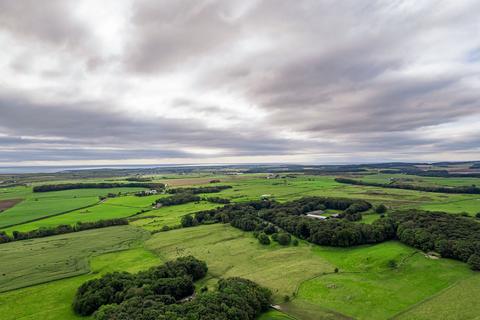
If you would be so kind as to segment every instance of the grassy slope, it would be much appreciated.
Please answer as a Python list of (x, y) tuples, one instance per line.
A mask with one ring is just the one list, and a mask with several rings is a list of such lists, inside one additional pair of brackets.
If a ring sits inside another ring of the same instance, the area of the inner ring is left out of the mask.
[(148, 235), (139, 229), (128, 226), (119, 226), (49, 237), (15, 242), (0, 245), (0, 292), (28, 286), (40, 283), (86, 273), (89, 271), (88, 257), (106, 252), (126, 249), (138, 243)]
[(403, 313), (398, 315), (393, 319), (416, 320), (442, 319), (447, 320), (480, 319), (480, 304), (477, 302), (480, 295), (480, 273), (459, 282), (437, 295), (417, 305)]
[[(456, 261), (444, 259), (434, 260), (428, 259), (413, 249), (396, 242), (388, 242), (377, 245), (346, 249), (315, 247), (315, 252), (320, 256), (341, 269), (339, 273), (331, 273), (303, 283), (298, 294), (299, 299), (312, 303), (320, 301), (322, 306), (331, 309), (341, 310), (343, 314), (351, 316), (357, 319), (386, 319), (444, 289), (462, 279), (469, 277), (473, 274), (465, 264)], [(390, 269), (387, 265), (389, 260), (395, 260), (398, 264), (398, 268)]]

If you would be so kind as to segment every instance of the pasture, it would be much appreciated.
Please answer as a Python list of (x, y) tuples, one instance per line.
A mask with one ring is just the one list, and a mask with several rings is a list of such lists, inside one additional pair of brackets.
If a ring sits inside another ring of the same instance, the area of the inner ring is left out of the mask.
[(101, 229), (97, 229), (68, 234), (1, 244), (0, 249), (0, 292), (30, 286), (41, 283), (82, 274), (89, 272), (89, 266), (88, 261), (90, 257), (108, 252), (124, 250), (138, 244), (149, 235), (139, 229), (128, 226), (120, 226)]
[[(38, 228), (115, 218), (131, 218), (130, 226), (111, 227), (37, 239), (0, 244), (0, 313), (3, 319), (41, 319), (58, 320), (82, 319), (73, 314), (70, 307), (76, 288), (85, 281), (111, 271), (123, 270), (134, 272), (176, 257), (190, 254), (209, 263), (209, 274), (196, 285), (214, 288), (219, 278), (237, 276), (248, 278), (273, 290), (275, 303), (280, 305), (282, 312), (273, 310), (261, 316), (259, 320), (368, 319), (430, 319), (448, 314), (444, 319), (473, 319), (480, 311), (476, 302), (480, 296), (480, 277), (463, 263), (446, 259), (429, 259), (420, 252), (397, 242), (387, 242), (376, 245), (342, 249), (317, 246), (301, 241), (298, 247), (291, 246), (283, 247), (274, 242), (269, 246), (260, 245), (253, 235), (222, 224), (206, 225), (157, 233), (150, 236), (149, 232), (179, 225), (182, 216), (199, 211), (212, 209), (220, 205), (204, 201), (195, 202), (152, 209), (152, 202), (169, 194), (138, 197), (131, 195), (141, 188), (86, 189), (36, 193), (29, 187), (0, 188), (0, 203), (8, 203), (9, 207), (0, 212), (0, 230), (8, 232), (33, 230)], [(265, 174), (248, 174), (237, 176), (203, 173), (186, 175), (175, 174), (151, 176), (153, 182), (165, 182), (174, 187), (210, 185), (211, 179), (219, 179), (221, 184), (228, 184), (233, 187), (215, 194), (199, 195), (227, 198), (234, 202), (257, 200), (264, 196), (283, 202), (309, 196), (341, 197), (364, 199), (376, 205), (385, 204), (390, 210), (415, 208), (444, 211), (454, 214), (465, 212), (472, 216), (480, 210), (480, 195), (448, 194), (341, 184), (334, 181), (335, 176), (300, 175), (267, 179)], [(438, 185), (469, 185), (477, 181), (472, 178), (440, 178), (394, 175), (404, 179), (413, 179), (414, 183)], [(361, 179), (385, 183), (392, 175), (373, 174), (365, 176)], [(380, 217), (370, 209), (359, 223), (371, 223)], [(121, 196), (99, 202), (99, 196), (120, 192)], [(127, 181), (121, 177), (114, 180), (89, 179), (88, 182)], [(65, 183), (88, 181), (72, 179)]]

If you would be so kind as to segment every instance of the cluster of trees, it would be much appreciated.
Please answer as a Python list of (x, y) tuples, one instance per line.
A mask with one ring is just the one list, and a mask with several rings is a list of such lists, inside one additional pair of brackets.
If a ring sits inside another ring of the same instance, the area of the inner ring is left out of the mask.
[(191, 202), (196, 202), (201, 200), (200, 196), (198, 196), (188, 192), (183, 192), (181, 193), (177, 193), (171, 196), (163, 198), (157, 199), (153, 204), (154, 206), (158, 204), (160, 204), (163, 206), (167, 206), (183, 204)]
[(401, 183), (386, 183), (368, 182), (364, 181), (345, 178), (336, 178), (335, 181), (340, 183), (356, 185), (371, 186), (386, 188), (405, 189), (410, 190), (414, 190), (427, 192), (448, 193), (453, 193), (476, 194), (480, 194), (480, 188), (474, 185), (470, 186), (457, 186), (453, 187), (441, 186), (425, 186), (409, 184)]
[(44, 192), (57, 191), (77, 189), (102, 189), (130, 187), (137, 187), (155, 189), (164, 189), (165, 185), (161, 183), (147, 183), (132, 182), (128, 183), (79, 183), (59, 184), (55, 184), (41, 185), (33, 187), (33, 192)]
[(95, 320), (180, 320), (193, 319), (200, 320), (204, 319), (233, 320), (253, 320), (261, 313), (267, 310), (271, 303), (271, 292), (249, 280), (238, 278), (223, 279), (219, 281), (217, 290), (213, 292), (204, 289), (194, 297), (194, 281), (203, 278), (207, 271), (207, 264), (189, 255), (137, 274), (132, 274), (124, 272), (108, 274), (100, 278), (86, 282), (78, 289), (73, 305), (75, 312), (80, 315), (90, 315), (94, 313)]
[(220, 192), (227, 189), (232, 188), (232, 186), (226, 185), (219, 185), (215, 186), (194, 187), (184, 188), (178, 188), (168, 189), (167, 192), (171, 194), (182, 193), (200, 194), (207, 193), (215, 193)]
[(15, 231), (12, 232), (12, 236), (10, 236), (4, 232), (0, 231), (0, 243), (7, 243), (5, 242), (24, 240), (28, 239), (39, 238), (56, 235), (77, 232), (92, 229), (108, 227), (113, 226), (123, 225), (127, 225), (128, 221), (125, 219), (111, 219), (107, 220), (101, 220), (94, 222), (79, 222), (74, 225), (59, 225), (55, 227), (45, 227), (25, 232)]
[(228, 278), (219, 281), (217, 290), (213, 292), (204, 292), (198, 295), (193, 299), (180, 304), (164, 296), (151, 296), (146, 298), (136, 297), (125, 301), (118, 305), (109, 305), (101, 307), (95, 315), (95, 320), (185, 320), (189, 319), (202, 320), (253, 320), (268, 309), (271, 303), (271, 292), (267, 289), (261, 287), (249, 280), (240, 278)]
[(469, 263), (472, 269), (476, 270), (480, 270), (480, 224), (469, 218), (438, 212), (430, 212), (414, 210), (391, 213), (390, 215), (397, 225), (396, 233), (399, 240), (406, 244), (427, 252), (432, 251), (438, 252), (442, 257), (460, 260)]
[(73, 304), (73, 308), (76, 313), (83, 316), (91, 315), (103, 305), (118, 304), (135, 297), (142, 297), (157, 296), (168, 301), (175, 301), (184, 298), (193, 294), (194, 290), (194, 281), (204, 277), (208, 269), (206, 263), (191, 256), (187, 256), (168, 262), (161, 266), (153, 267), (148, 270), (133, 274), (126, 272), (116, 272), (107, 274), (100, 278), (88, 281), (83, 284), (78, 288)]
[[(395, 227), (393, 221), (387, 218), (377, 221), (371, 225), (354, 223), (344, 219), (336, 219), (320, 220), (307, 217), (305, 214), (314, 210), (331, 209), (343, 210), (346, 217), (345, 211), (349, 210), (356, 214), (360, 210), (364, 211), (371, 208), (371, 203), (361, 200), (321, 197), (308, 197), (285, 203), (280, 203), (273, 201), (256, 201), (239, 204), (233, 204), (212, 210), (197, 212), (194, 217), (197, 223), (207, 223), (218, 222), (229, 223), (234, 227), (247, 231), (256, 231), (260, 237), (260, 233), (269, 234), (278, 233), (283, 230), (300, 238), (316, 244), (335, 246), (349, 246), (381, 242), (395, 237)], [(268, 242), (259, 238), (259, 242)]]
[(343, 219), (335, 219), (321, 220), (308, 218), (303, 215), (294, 215), (275, 209), (264, 210), (259, 213), (262, 219), (270, 222), (301, 239), (320, 245), (337, 246), (344, 247), (382, 242), (391, 239), (395, 238), (395, 222), (388, 218), (379, 219), (372, 224), (359, 224)]

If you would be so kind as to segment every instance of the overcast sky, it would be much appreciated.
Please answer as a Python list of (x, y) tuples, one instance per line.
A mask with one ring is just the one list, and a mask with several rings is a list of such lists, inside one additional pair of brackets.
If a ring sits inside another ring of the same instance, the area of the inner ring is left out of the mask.
[(0, 165), (213, 163), (270, 162), (332, 163), (386, 161), (480, 160), (480, 0), (349, 1), (297, 0), (244, 1), (154, 0), (141, 1), (117, 0), (0, 0)]

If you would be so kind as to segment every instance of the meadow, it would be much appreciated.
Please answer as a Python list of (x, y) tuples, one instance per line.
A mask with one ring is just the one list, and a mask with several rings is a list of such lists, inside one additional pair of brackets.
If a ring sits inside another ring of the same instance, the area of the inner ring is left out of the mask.
[[(97, 229), (69, 234), (15, 242), (0, 245), (0, 313), (3, 319), (41, 319), (58, 320), (81, 319), (72, 312), (70, 307), (76, 288), (83, 282), (108, 272), (122, 270), (134, 272), (176, 257), (190, 254), (207, 262), (209, 267), (208, 276), (197, 284), (199, 288), (205, 286), (213, 290), (219, 278), (238, 276), (248, 278), (272, 290), (275, 304), (279, 305), (281, 311), (273, 310), (261, 316), (259, 320), (362, 319), (433, 319), (442, 315), (442, 319), (474, 319), (480, 312), (477, 301), (480, 296), (480, 275), (469, 270), (466, 264), (448, 259), (432, 259), (417, 250), (393, 241), (373, 245), (349, 248), (332, 248), (313, 245), (301, 240), (299, 246), (281, 246), (275, 242), (268, 246), (260, 245), (253, 235), (223, 224), (206, 225), (160, 232), (164, 226), (175, 227), (179, 225), (182, 217), (193, 212), (216, 208), (219, 204), (202, 201), (157, 208), (152, 208), (152, 202), (169, 194), (140, 197), (132, 195), (138, 188), (88, 189), (33, 193), (32, 186), (41, 183), (37, 182), (27, 187), (0, 188), (0, 200), (23, 199), (0, 214), (0, 230), (11, 234), (14, 230), (27, 231), (39, 228), (116, 218), (130, 218), (130, 225)], [(364, 199), (376, 205), (385, 204), (390, 210), (416, 208), (445, 211), (455, 215), (465, 212), (472, 216), (480, 211), (480, 195), (446, 194), (335, 183), (335, 176), (293, 175), (267, 179), (265, 174), (249, 174), (229, 176), (202, 173), (185, 175), (171, 174), (151, 176), (152, 181), (166, 183), (171, 187), (206, 186), (214, 178), (233, 187), (213, 195), (239, 203), (266, 197), (282, 202), (309, 196), (342, 197)], [(398, 175), (403, 179), (414, 179), (416, 183), (439, 185), (468, 185), (477, 180), (470, 178), (439, 178)], [(371, 223), (381, 216), (370, 209), (358, 223)], [(379, 182), (386, 182), (392, 175), (370, 174), (361, 178)], [(122, 177), (113, 179), (89, 179), (88, 182), (127, 181)], [(120, 192), (120, 196), (99, 201), (99, 196)], [(82, 181), (69, 179), (65, 183)]]

